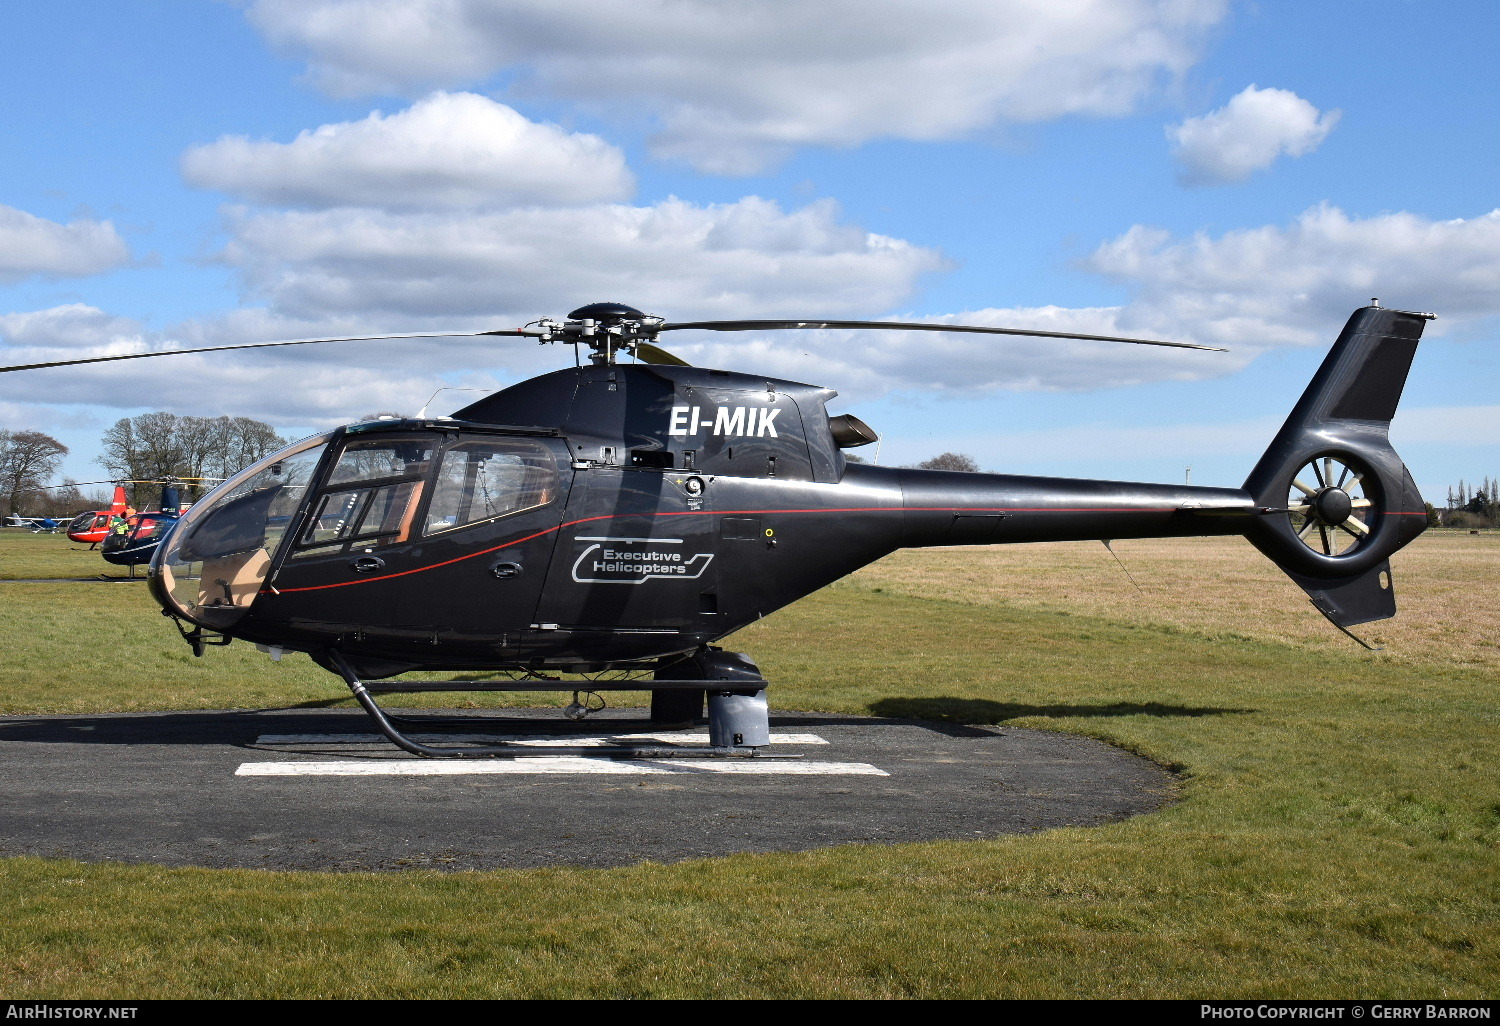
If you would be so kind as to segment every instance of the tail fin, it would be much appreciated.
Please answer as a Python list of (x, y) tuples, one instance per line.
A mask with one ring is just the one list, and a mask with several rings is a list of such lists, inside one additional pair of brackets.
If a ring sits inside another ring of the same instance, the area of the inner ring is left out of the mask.
[(1408, 471), (1389, 443), (1389, 428), (1426, 320), (1434, 315), (1383, 309), (1377, 304), (1355, 311), (1296, 406), (1244, 485), (1254, 502), (1269, 513), (1256, 518), (1248, 539), (1308, 593), (1314, 605), (1340, 628), (1393, 616), (1396, 611), (1388, 558), (1426, 529), (1425, 505)]

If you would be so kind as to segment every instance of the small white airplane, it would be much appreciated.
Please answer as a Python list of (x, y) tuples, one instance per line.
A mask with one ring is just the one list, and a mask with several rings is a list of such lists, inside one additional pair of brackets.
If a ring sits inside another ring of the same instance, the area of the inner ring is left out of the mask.
[(44, 517), (24, 517), (17, 514), (11, 514), (5, 517), (4, 526), (18, 528), (27, 528), (34, 533), (55, 533), (62, 528), (63, 522), (52, 518)]

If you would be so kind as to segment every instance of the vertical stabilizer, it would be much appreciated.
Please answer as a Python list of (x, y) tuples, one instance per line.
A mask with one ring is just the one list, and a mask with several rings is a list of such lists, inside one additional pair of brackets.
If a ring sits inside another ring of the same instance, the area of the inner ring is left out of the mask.
[(1407, 469), (1389, 443), (1389, 431), (1424, 325), (1433, 315), (1385, 309), (1376, 304), (1356, 311), (1244, 486), (1265, 513), (1246, 536), (1309, 594), (1315, 606), (1341, 628), (1395, 615), (1388, 557), (1426, 529), (1425, 505)]

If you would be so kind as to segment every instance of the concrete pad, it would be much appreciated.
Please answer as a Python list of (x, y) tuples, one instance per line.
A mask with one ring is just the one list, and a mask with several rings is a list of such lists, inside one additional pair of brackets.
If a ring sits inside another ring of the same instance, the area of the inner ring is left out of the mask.
[[(1044, 731), (838, 715), (773, 714), (770, 752), (802, 756), (785, 760), (692, 758), (707, 742), (702, 725), (675, 731), (648, 722), (644, 710), (611, 709), (571, 724), (552, 708), (475, 714), (474, 739), (524, 741), (518, 758), (436, 761), (413, 758), (374, 734), (363, 712), (345, 710), (295, 709), (0, 718), (0, 855), (28, 854), (105, 861), (309, 870), (480, 869), (561, 865), (607, 866), (752, 852), (805, 850), (841, 844), (979, 838), (1072, 825), (1094, 825), (1153, 810), (1170, 800), (1175, 783), (1159, 766), (1097, 741)], [(620, 760), (546, 750), (623, 743), (682, 748), (648, 760)], [(436, 728), (414, 730), (425, 739), (453, 743), (465, 733)]]

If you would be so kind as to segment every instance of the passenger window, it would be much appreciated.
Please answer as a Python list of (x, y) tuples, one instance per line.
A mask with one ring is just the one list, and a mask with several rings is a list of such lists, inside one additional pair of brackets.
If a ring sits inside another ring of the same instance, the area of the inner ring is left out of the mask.
[(433, 484), (433, 493), (426, 517), (426, 534), (430, 535), (547, 504), (556, 494), (558, 477), (555, 461), (547, 449), (533, 443), (512, 439), (491, 439), (482, 441), (464, 441), (450, 447), (443, 452)]

